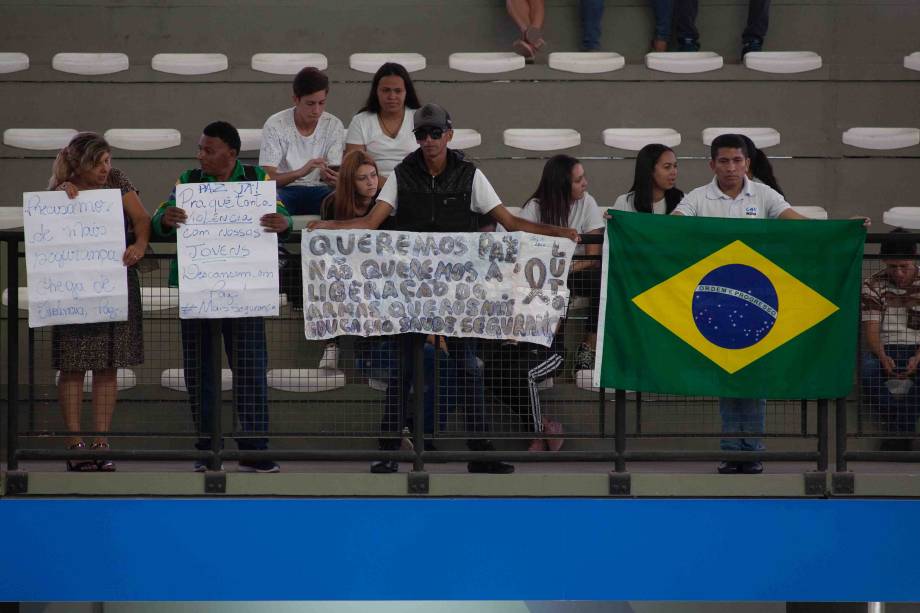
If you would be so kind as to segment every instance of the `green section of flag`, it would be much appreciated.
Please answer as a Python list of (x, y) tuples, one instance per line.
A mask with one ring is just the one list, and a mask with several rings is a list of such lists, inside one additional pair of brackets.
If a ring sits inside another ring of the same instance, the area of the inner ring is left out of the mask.
[(616, 212), (608, 222), (599, 337), (599, 384), (605, 387), (672, 394), (756, 398), (833, 398), (847, 395), (853, 383), (858, 326), (860, 279), (865, 231), (860, 220), (832, 221), (759, 220), (685, 217)]

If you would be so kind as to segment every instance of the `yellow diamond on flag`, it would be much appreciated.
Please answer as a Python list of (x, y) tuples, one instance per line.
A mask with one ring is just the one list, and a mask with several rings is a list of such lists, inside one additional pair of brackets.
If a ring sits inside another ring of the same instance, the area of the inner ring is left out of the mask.
[(663, 282), (634, 297), (632, 301), (649, 316), (730, 374), (740, 370), (821, 322), (836, 311), (838, 307), (775, 264), (739, 240), (711, 254)]

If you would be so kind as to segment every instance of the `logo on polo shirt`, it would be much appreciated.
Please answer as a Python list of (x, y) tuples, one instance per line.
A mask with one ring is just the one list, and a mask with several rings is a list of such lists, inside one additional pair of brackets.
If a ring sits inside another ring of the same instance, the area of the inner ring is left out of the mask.
[(749, 206), (745, 207), (744, 211), (744, 215), (748, 217), (757, 217), (759, 213), (759, 207), (755, 206)]

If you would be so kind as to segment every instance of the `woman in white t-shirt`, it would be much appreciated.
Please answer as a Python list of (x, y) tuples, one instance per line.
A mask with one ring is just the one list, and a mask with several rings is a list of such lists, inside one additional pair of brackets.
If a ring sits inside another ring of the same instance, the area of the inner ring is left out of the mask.
[(678, 169), (677, 159), (672, 149), (662, 144), (650, 144), (643, 147), (637, 155), (633, 185), (628, 193), (620, 195), (616, 200), (613, 207), (615, 210), (661, 214), (670, 214), (683, 198), (683, 192), (676, 188)]
[(345, 153), (356, 150), (365, 151), (376, 160), (381, 177), (381, 185), (399, 162), (419, 146), (412, 132), (414, 110), (421, 106), (408, 73), (401, 64), (387, 62), (375, 73), (367, 101), (352, 120), (347, 131)]
[[(563, 429), (560, 423), (542, 415), (537, 388), (540, 382), (550, 377), (563, 364), (564, 344), (562, 338), (564, 322), (560, 322), (553, 344), (548, 348), (528, 343), (520, 343), (510, 347), (505, 343), (495, 349), (488, 355), (485, 379), (493, 394), (517, 413), (528, 407), (535, 431), (552, 436), (547, 439), (537, 438), (531, 444), (530, 451), (558, 450), (564, 441), (559, 437)], [(587, 182), (584, 169), (578, 160), (568, 155), (556, 155), (546, 162), (539, 185), (534, 194), (521, 209), (519, 216), (531, 221), (576, 229), (579, 234), (603, 234), (605, 223), (602, 213), (593, 197), (587, 193)], [(569, 286), (573, 294), (591, 298), (591, 313), (586, 324), (586, 334), (576, 356), (576, 370), (578, 361), (591, 362), (585, 368), (592, 369), (597, 326), (597, 313), (600, 291), (600, 264), (601, 244), (578, 244), (574, 252), (576, 256), (587, 255), (595, 258), (573, 260), (569, 275)]]

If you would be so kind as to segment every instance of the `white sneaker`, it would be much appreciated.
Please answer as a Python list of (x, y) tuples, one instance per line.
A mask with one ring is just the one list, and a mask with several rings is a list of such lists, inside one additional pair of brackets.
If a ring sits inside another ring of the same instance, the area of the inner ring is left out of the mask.
[(339, 349), (337, 343), (331, 342), (326, 344), (321, 358), (316, 368), (333, 370), (337, 368), (339, 353)]

